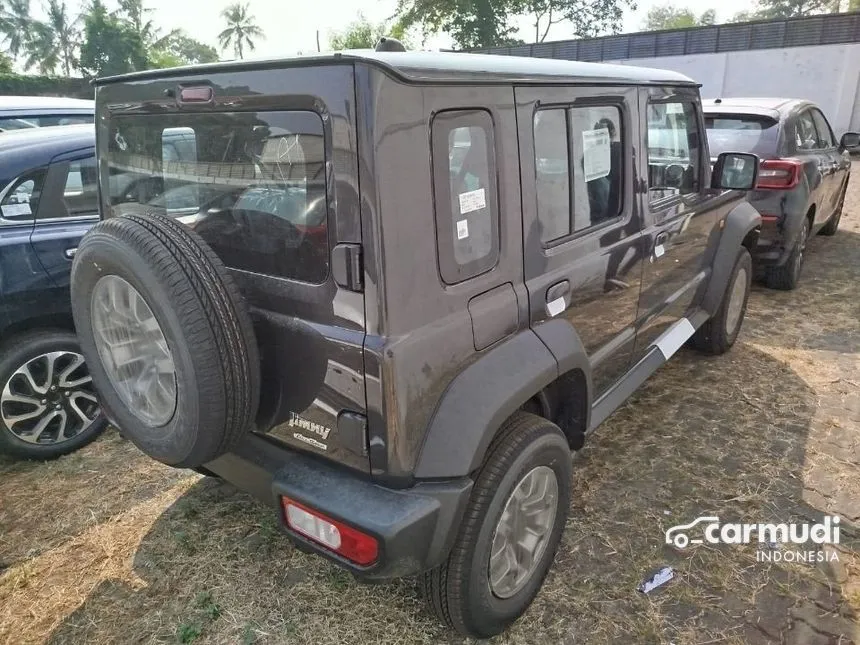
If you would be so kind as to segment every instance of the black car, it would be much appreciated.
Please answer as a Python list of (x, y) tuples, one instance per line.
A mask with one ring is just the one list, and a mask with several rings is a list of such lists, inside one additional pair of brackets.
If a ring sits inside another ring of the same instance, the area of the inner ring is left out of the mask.
[(810, 101), (776, 98), (721, 98), (702, 102), (711, 155), (727, 150), (742, 150), (756, 154), (761, 160), (757, 190), (749, 194), (750, 203), (762, 214), (763, 227), (752, 258), (770, 288), (794, 289), (798, 283), (808, 236), (819, 232), (825, 235), (835, 235), (839, 224), (851, 166), (848, 150), (860, 146), (860, 135), (850, 132), (844, 133), (838, 143), (827, 120), (819, 107)]
[(45, 459), (67, 454), (94, 439), (106, 427), (90, 377), (75, 336), (70, 304), (69, 285), (70, 268), (79, 240), (98, 218), (98, 205), (93, 124), (28, 129), (0, 134), (0, 315), (0, 452), (26, 458)]
[(371, 581), (420, 574), (422, 589), (439, 617), (463, 633), (484, 637), (498, 633), (525, 611), (550, 568), (571, 508), (571, 452), (687, 341), (705, 353), (724, 354), (738, 338), (744, 315), (760, 218), (743, 193), (755, 186), (759, 160), (752, 154), (721, 154), (711, 169), (697, 83), (675, 72), (564, 61), (425, 52), (363, 52), (255, 63), (246, 61), (146, 72), (98, 81), (96, 102), (102, 220), (82, 239), (72, 270), (72, 306), (78, 335), (106, 414), (145, 453), (172, 466), (197, 468), (224, 478), (272, 505), (290, 539)]

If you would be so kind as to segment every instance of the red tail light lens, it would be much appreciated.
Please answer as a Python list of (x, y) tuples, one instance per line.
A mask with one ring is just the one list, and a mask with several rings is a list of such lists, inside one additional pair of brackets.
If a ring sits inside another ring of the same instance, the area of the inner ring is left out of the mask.
[(378, 557), (378, 541), (373, 537), (326, 516), (318, 511), (283, 496), (281, 500), (287, 525), (293, 530), (329, 550), (334, 552), (359, 565), (366, 566), (375, 562)]
[(793, 188), (799, 184), (802, 168), (802, 164), (799, 160), (791, 159), (777, 159), (773, 160), (766, 160), (761, 162), (756, 189), (773, 189), (784, 190)]

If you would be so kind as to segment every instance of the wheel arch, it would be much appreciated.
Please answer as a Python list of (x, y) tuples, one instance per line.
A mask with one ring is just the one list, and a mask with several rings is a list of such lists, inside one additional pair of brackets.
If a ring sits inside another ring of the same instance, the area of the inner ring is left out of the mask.
[(728, 284), (739, 248), (744, 247), (751, 251), (755, 248), (761, 228), (761, 216), (757, 210), (745, 201), (736, 205), (724, 219), (716, 251), (713, 257), (711, 276), (703, 298), (702, 305), (709, 315), (714, 315), (719, 307)]

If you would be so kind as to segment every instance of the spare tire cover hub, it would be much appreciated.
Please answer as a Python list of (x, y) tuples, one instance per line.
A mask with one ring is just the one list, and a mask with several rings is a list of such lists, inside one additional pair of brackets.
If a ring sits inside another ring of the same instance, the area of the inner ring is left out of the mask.
[(127, 281), (116, 275), (105, 275), (94, 285), (91, 306), (92, 324), (96, 346), (107, 374), (119, 395), (132, 413), (147, 425), (157, 427), (166, 424), (174, 415), (177, 403), (175, 367), (173, 358), (161, 328), (151, 309), (139, 292)]

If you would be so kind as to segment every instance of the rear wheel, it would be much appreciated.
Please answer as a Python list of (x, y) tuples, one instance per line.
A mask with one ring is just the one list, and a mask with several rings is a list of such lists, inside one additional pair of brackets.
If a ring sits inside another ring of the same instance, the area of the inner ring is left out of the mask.
[(543, 418), (519, 411), (507, 421), (491, 446), (478, 476), (452, 551), (445, 563), (423, 575), (420, 582), (423, 594), (438, 617), (464, 635), (485, 638), (500, 633), (524, 613), (538, 592), (554, 558), (567, 518), (571, 494), (571, 457), (567, 441), (559, 428)]
[(72, 270), (73, 311), (83, 351), (108, 416), (116, 422), (121, 432), (151, 457), (177, 467), (199, 467), (227, 451), (252, 424), (256, 414), (259, 390), (259, 364), (256, 342), (247, 310), (223, 264), (199, 236), (179, 222), (157, 215), (134, 215), (108, 219), (94, 226), (79, 244)]
[(45, 330), (19, 335), (8, 339), (0, 349), (0, 451), (20, 458), (37, 459), (52, 459), (72, 452), (91, 442), (106, 428), (107, 422), (101, 414), (93, 383), (74, 334), (64, 330)]
[(801, 230), (786, 262), (781, 266), (768, 267), (766, 275), (766, 283), (769, 288), (784, 290), (792, 290), (796, 288), (799, 282), (810, 231), (809, 219), (804, 219)]

